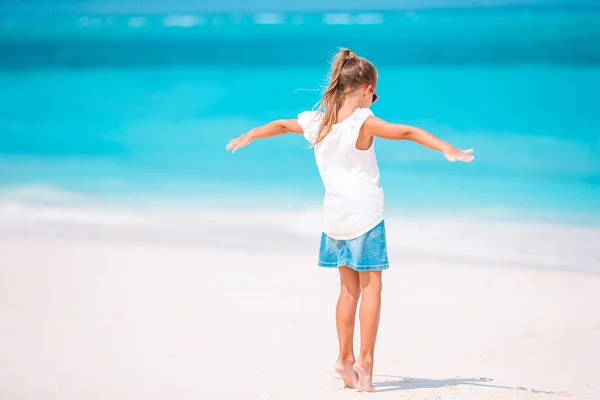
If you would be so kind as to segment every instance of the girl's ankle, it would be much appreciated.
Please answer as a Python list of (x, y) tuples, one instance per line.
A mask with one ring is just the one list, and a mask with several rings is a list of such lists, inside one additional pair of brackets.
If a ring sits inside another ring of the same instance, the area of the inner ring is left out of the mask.
[(371, 357), (362, 357), (358, 356), (360, 357), (355, 361), (360, 364), (364, 367), (370, 368), (373, 364), (373, 358)]
[(350, 355), (346, 355), (342, 356), (339, 356), (337, 361), (344, 364), (353, 363), (356, 361), (355, 357)]

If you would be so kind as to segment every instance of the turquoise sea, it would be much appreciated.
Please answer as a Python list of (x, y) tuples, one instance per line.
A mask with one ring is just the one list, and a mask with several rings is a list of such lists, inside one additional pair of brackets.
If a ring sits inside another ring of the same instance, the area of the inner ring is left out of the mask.
[(293, 118), (316, 103), (328, 69), (327, 62), (338, 46), (347, 46), (379, 67), (379, 101), (372, 107), (376, 115), (389, 121), (417, 125), (462, 148), (475, 148), (476, 160), (471, 164), (450, 164), (441, 156), (413, 144), (378, 141), (376, 145), (388, 210), (398, 209), (448, 213), (486, 210), (555, 217), (581, 223), (597, 222), (600, 211), (600, 8), (522, 8), (505, 8), (369, 12), (140, 15), (80, 15), (0, 17), (0, 197), (25, 191), (44, 200), (52, 192), (81, 194), (106, 201), (140, 204), (160, 203), (243, 208), (318, 208), (324, 193), (311, 152), (301, 136), (290, 135), (254, 144), (233, 155), (224, 151), (227, 141), (253, 127), (277, 118)]

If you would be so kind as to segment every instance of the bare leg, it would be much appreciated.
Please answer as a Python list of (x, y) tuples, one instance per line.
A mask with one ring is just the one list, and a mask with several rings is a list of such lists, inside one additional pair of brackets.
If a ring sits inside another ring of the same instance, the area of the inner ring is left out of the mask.
[(335, 368), (342, 378), (346, 387), (355, 388), (358, 381), (358, 375), (353, 369), (355, 358), (353, 346), (353, 341), (356, 313), (358, 302), (360, 296), (359, 273), (347, 267), (339, 267), (341, 288), (336, 310), (336, 324), (339, 342), (339, 356)]
[(372, 382), (374, 351), (378, 328), (380, 315), (382, 280), (382, 271), (366, 271), (359, 273), (359, 281), (362, 298), (359, 312), (361, 337), (361, 348), (359, 357), (353, 367), (359, 377), (357, 389), (362, 391), (373, 392)]

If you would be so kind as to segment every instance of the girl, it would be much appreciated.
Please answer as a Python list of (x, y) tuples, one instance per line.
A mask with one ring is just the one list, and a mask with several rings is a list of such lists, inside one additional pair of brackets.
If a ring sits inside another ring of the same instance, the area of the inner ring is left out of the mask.
[[(369, 107), (378, 98), (376, 91), (378, 76), (375, 67), (367, 60), (346, 49), (341, 49), (334, 58), (327, 88), (322, 97), (317, 111), (304, 111), (293, 120), (277, 120), (252, 130), (230, 141), (226, 148), (234, 152), (257, 139), (268, 138), (290, 132), (304, 135), (314, 149), (316, 161), (325, 189), (322, 234), (318, 266), (339, 269), (341, 289), (336, 309), (336, 323), (339, 342), (339, 355), (335, 368), (341, 376), (346, 387), (372, 392), (373, 357), (380, 315), (382, 271), (388, 268), (387, 248), (383, 212), (383, 192), (379, 182), (379, 172), (373, 145), (375, 137), (394, 140), (410, 140), (441, 153), (450, 161), (473, 161), (472, 150), (459, 150), (419, 128), (389, 123), (375, 117)], [(355, 358), (353, 343), (355, 320), (359, 297), (362, 297), (359, 313), (361, 346), (359, 356)]]

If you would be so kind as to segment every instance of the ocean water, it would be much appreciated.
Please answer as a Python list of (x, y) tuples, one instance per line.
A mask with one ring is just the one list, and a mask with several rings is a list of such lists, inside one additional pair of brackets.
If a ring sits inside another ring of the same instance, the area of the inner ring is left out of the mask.
[(376, 146), (388, 211), (451, 215), (519, 216), (581, 224), (598, 223), (600, 210), (600, 16), (599, 8), (496, 8), (397, 12), (208, 14), (204, 15), (82, 15), (0, 17), (0, 195), (4, 201), (59, 203), (81, 197), (101, 202), (140, 206), (161, 204), (173, 207), (285, 210), (305, 210), (318, 208), (324, 194), (311, 151), (301, 136), (291, 135), (254, 143), (233, 155), (224, 151), (228, 140), (272, 119), (291, 118), (316, 104), (328, 70), (328, 61), (338, 45), (349, 47), (378, 66), (380, 99), (372, 108), (377, 116), (393, 122), (417, 125), (461, 148), (474, 148), (476, 159), (472, 164), (450, 164), (440, 155), (411, 143), (378, 141)]

